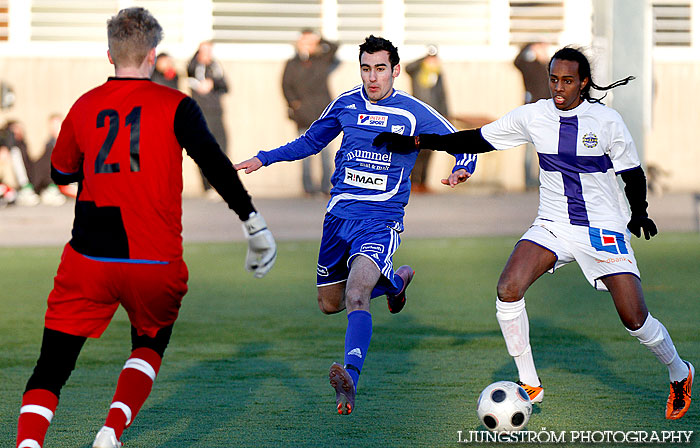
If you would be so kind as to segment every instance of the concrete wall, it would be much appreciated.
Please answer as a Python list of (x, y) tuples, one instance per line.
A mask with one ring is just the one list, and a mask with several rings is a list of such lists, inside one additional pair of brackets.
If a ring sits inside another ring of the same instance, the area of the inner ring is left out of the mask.
[(700, 109), (696, 104), (696, 99), (700, 97), (700, 61), (679, 63), (675, 62), (657, 63), (654, 67), (654, 93), (652, 101), (652, 130), (647, 140), (646, 163), (648, 167), (655, 166), (661, 170), (660, 182), (670, 191), (700, 191), (700, 177), (698, 173), (700, 166)]
[[(700, 95), (700, 63), (677, 63), (665, 62), (655, 64), (655, 90), (653, 128), (646, 151), (647, 163), (660, 166), (668, 175), (662, 180), (674, 191), (700, 191), (700, 178), (695, 174), (700, 162), (700, 152), (695, 147), (700, 138), (700, 111), (692, 106), (692, 100)], [(106, 59), (2, 58), (0, 62), (0, 79), (12, 85), (18, 98), (12, 110), (0, 112), (0, 122), (13, 117), (25, 123), (30, 150), (36, 155), (41, 152), (48, 134), (47, 121), (49, 114), (56, 112), (65, 113), (80, 94), (105, 81), (114, 72)], [(286, 115), (286, 104), (282, 96), (280, 84), (284, 61), (229, 61), (222, 61), (232, 91), (225, 98), (225, 119), (229, 134), (228, 154), (235, 163), (252, 156), (260, 149), (270, 149), (296, 138), (296, 128)], [(456, 125), (461, 128), (477, 126), (480, 122), (497, 117), (522, 103), (523, 91), (519, 74), (509, 61), (445, 62), (445, 74), (451, 112)], [(501, 190), (520, 190), (524, 183), (523, 168), (524, 153), (521, 148), (508, 151), (482, 155), (468, 191)], [(255, 196), (292, 196), (301, 194), (301, 162), (277, 164), (250, 175), (243, 175), (243, 182)], [(341, 64), (331, 77), (331, 94), (338, 94), (360, 83), (359, 70), (355, 60)], [(450, 172), (453, 158), (449, 155), (434, 153), (431, 168), (431, 185), (438, 190), (440, 178)], [(198, 171), (188, 158), (184, 166), (186, 194), (198, 194), (201, 189)], [(396, 88), (410, 91), (408, 76), (404, 72), (397, 80)], [(185, 61), (177, 61), (184, 71)]]

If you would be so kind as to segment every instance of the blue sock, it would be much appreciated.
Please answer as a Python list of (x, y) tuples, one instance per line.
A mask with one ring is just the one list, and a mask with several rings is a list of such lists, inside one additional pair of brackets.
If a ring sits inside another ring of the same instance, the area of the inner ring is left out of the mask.
[(362, 310), (357, 310), (348, 314), (348, 323), (345, 340), (345, 354), (344, 361), (347, 371), (352, 378), (356, 388), (359, 380), (359, 375), (366, 357), (372, 334), (372, 318), (369, 312)]

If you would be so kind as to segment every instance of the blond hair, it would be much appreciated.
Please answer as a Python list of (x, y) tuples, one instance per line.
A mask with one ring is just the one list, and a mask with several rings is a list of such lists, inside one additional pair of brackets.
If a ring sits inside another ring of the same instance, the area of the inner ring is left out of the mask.
[(141, 7), (124, 8), (107, 21), (108, 47), (113, 62), (116, 67), (139, 67), (150, 51), (158, 45), (162, 39), (163, 31), (157, 20), (145, 9)]

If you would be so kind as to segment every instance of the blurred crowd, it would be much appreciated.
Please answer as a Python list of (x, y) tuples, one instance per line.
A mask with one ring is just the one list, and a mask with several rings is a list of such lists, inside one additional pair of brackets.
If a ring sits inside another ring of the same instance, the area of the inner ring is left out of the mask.
[[(0, 129), (0, 207), (9, 205), (30, 206), (41, 204), (60, 206), (77, 193), (77, 185), (59, 187), (52, 183), (50, 157), (61, 125), (62, 115), (55, 113), (48, 117), (50, 131), (43, 150), (38, 157), (32, 157), (25, 140), (26, 129), (20, 121), (9, 119)], [(328, 79), (339, 63), (336, 54), (339, 44), (326, 40), (315, 30), (303, 29), (294, 43), (295, 53), (286, 63), (281, 78), (281, 92), (288, 104), (288, 116), (296, 126), (301, 136), (332, 100)], [(200, 105), (210, 130), (226, 153), (228, 141), (221, 97), (230, 91), (222, 65), (214, 56), (214, 45), (212, 41), (203, 41), (182, 69), (178, 68), (175, 60), (167, 52), (158, 54), (152, 80), (160, 84), (189, 93)], [(449, 113), (446, 84), (437, 46), (427, 44), (425, 56), (405, 64), (405, 71), (411, 79), (411, 94), (462, 127), (479, 127), (492, 120), (487, 117), (453, 116)], [(534, 42), (523, 46), (514, 63), (522, 75), (526, 103), (548, 97), (548, 73), (549, 49), (546, 43)], [(306, 196), (330, 194), (333, 167), (331, 150), (326, 148), (316, 157), (303, 159), (301, 185)], [(421, 151), (411, 176), (412, 193), (428, 193), (428, 171), (432, 151)], [(537, 187), (536, 163), (532, 149), (528, 148), (524, 166), (527, 188)], [(206, 198), (216, 201), (221, 199), (202, 174), (201, 179), (203, 193)], [(320, 174), (314, 172), (313, 167), (320, 159)]]

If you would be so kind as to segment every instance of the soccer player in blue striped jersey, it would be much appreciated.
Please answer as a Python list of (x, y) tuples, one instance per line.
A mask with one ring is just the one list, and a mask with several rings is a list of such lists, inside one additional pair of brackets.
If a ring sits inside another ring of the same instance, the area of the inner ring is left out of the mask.
[[(344, 366), (334, 362), (329, 373), (330, 383), (336, 391), (337, 413), (348, 414), (353, 412), (357, 382), (369, 347), (372, 331), (370, 299), (386, 294), (390, 311), (397, 314), (404, 307), (407, 288), (415, 272), (408, 266), (402, 266), (394, 272), (392, 257), (399, 245), (405, 207), (410, 195), (410, 173), (415, 163), (417, 154), (392, 154), (384, 148), (373, 147), (372, 141), (382, 130), (413, 137), (421, 133), (446, 134), (457, 131), (451, 124), (431, 107), (404, 92), (393, 88), (393, 82), (400, 72), (398, 50), (389, 40), (370, 35), (360, 47), (359, 59), (362, 84), (342, 94), (332, 101), (304, 135), (293, 141), (270, 151), (261, 151), (254, 157), (236, 165), (236, 169), (249, 173), (276, 162), (299, 160), (317, 153), (342, 132), (343, 139), (335, 158), (336, 167), (331, 180), (333, 184), (325, 218), (317, 268), (318, 305), (328, 315), (347, 309), (348, 326), (346, 331)], [(476, 155), (457, 153), (454, 168), (444, 183), (453, 186), (468, 179), (475, 169)]]
[[(549, 68), (551, 98), (522, 106), (480, 129), (463, 131), (449, 135), (422, 135), (411, 139), (387, 133), (380, 135), (373, 143), (397, 153), (411, 153), (423, 147), (458, 152), (466, 148), (475, 153), (502, 150), (533, 142), (538, 153), (540, 169), (540, 204), (537, 218), (515, 247), (500, 277), (497, 287), (496, 315), (509, 352), (513, 357), (523, 386), (535, 403), (543, 400), (543, 388), (536, 371), (529, 339), (529, 323), (525, 307), (524, 294), (531, 284), (544, 274), (576, 261), (590, 284), (598, 290), (609, 291), (620, 318), (627, 331), (646, 347), (668, 368), (670, 383), (665, 415), (667, 419), (680, 419), (690, 407), (694, 366), (680, 357), (665, 326), (649, 313), (643, 295), (639, 271), (630, 242), (631, 234), (648, 239), (657, 234), (657, 228), (647, 213), (646, 180), (634, 142), (619, 113), (590, 96), (590, 89), (607, 90), (625, 84), (634, 77), (629, 77), (605, 87), (598, 86), (592, 81), (590, 63), (579, 49), (566, 47), (554, 53)], [(625, 184), (624, 192), (629, 203), (629, 212), (617, 182), (618, 173)]]

